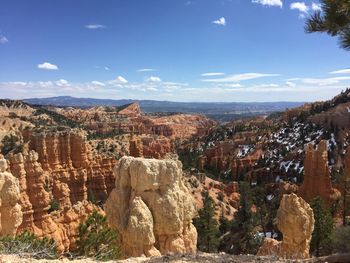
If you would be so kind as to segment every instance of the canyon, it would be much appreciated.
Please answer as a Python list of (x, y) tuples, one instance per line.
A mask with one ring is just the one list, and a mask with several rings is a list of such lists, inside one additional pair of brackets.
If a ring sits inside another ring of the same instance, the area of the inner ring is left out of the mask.
[[(315, 197), (320, 196), (328, 208), (342, 200), (344, 191), (339, 178), (348, 173), (350, 139), (347, 124), (341, 120), (347, 117), (347, 94), (330, 102), (309, 104), (274, 115), (236, 121), (220, 124), (202, 115), (158, 113), (154, 114), (143, 113), (138, 103), (115, 107), (96, 106), (88, 108), (29, 105), (23, 102), (5, 100), (0, 105), (0, 121), (4, 122), (0, 130), (2, 149), (7, 145), (4, 158), (0, 160), (0, 188), (1, 198), (0, 209), (1, 235), (8, 234), (13, 235), (27, 230), (40, 237), (50, 237), (55, 240), (61, 253), (77, 250), (78, 226), (95, 210), (106, 216), (110, 225), (119, 231), (121, 246), (125, 257), (160, 256), (169, 253), (196, 253), (197, 232), (191, 220), (198, 216), (197, 210), (204, 207), (203, 196), (207, 191), (214, 204), (214, 219), (234, 221), (241, 206), (240, 183), (246, 182), (254, 192), (252, 210), (254, 214), (261, 215), (262, 208), (276, 211), (277, 228), (283, 233), (283, 238), (273, 239), (266, 237), (258, 255), (272, 255), (288, 258), (306, 258), (310, 256), (309, 247), (314, 221), (309, 204)], [(271, 222), (256, 230), (260, 233), (276, 232)], [(342, 212), (340, 207), (335, 215), (337, 220)], [(12, 133), (16, 138), (8, 137)]]

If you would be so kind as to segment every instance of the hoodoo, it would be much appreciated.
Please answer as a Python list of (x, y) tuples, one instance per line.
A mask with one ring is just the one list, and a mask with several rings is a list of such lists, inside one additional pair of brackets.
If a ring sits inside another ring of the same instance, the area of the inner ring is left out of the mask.
[(196, 209), (191, 195), (182, 180), (182, 167), (181, 162), (173, 160), (163, 160), (147, 159), (128, 157), (123, 157), (114, 170), (116, 177), (115, 187), (107, 200), (105, 208), (108, 220), (111, 226), (117, 229), (120, 233), (123, 252), (125, 256), (152, 256), (170, 253), (187, 253), (196, 251), (197, 233), (195, 228), (192, 223), (192, 219), (196, 214)]

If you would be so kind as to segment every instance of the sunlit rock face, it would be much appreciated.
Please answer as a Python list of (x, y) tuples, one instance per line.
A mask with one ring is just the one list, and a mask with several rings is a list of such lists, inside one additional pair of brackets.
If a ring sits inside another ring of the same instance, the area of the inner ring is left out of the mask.
[(182, 165), (179, 161), (171, 160), (163, 160), (147, 159), (128, 157), (123, 157), (114, 170), (116, 177), (115, 188), (111, 193), (105, 205), (105, 209), (110, 225), (118, 230), (120, 235), (123, 252), (125, 256), (154, 256), (169, 253), (188, 253), (196, 251), (197, 233), (195, 228), (192, 223), (192, 219), (196, 214), (196, 209), (191, 195), (182, 180)]
[(277, 224), (278, 228), (283, 234), (283, 240), (280, 242), (267, 237), (258, 252), (258, 255), (273, 255), (291, 259), (302, 259), (309, 258), (309, 252), (311, 239), (314, 226), (314, 218), (313, 211), (308, 203), (301, 198), (294, 194), (283, 195), (277, 214)]
[(11, 173), (7, 172), (7, 161), (0, 156), (0, 235), (8, 235), (12, 236), (15, 235), (18, 227), (22, 222), (22, 217), (23, 217), (20, 204), (19, 205), (20, 196), (20, 192), (18, 179), (14, 177)]
[(328, 206), (332, 205), (336, 200), (340, 198), (340, 192), (336, 189), (332, 187), (330, 170), (328, 164), (327, 141), (323, 140), (317, 146), (315, 149), (313, 144), (306, 145), (305, 150), (306, 155), (304, 164), (305, 170), (303, 183), (299, 189), (298, 195), (308, 202), (315, 198), (319, 196), (323, 199)]
[[(61, 131), (47, 131), (37, 132), (29, 130), (24, 131), (24, 140), (29, 144), (29, 150), (22, 153), (9, 155), (9, 170), (18, 179), (20, 196), (19, 201), (23, 214), (23, 221), (18, 228), (18, 232), (27, 230), (34, 233), (39, 237), (54, 237), (60, 251), (75, 250), (75, 241), (78, 234), (78, 225), (94, 210), (99, 208), (88, 201), (102, 202), (106, 200), (107, 196), (113, 188), (115, 179), (113, 173), (113, 168), (116, 161), (110, 158), (103, 158), (92, 154), (88, 146), (84, 132), (80, 130), (68, 130)], [(56, 203), (56, 207), (53, 211), (52, 203)]]

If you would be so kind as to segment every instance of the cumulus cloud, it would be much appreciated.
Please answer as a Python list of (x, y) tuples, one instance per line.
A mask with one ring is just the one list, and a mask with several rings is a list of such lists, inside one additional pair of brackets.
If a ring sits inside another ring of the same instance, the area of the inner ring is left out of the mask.
[(222, 17), (217, 20), (212, 21), (213, 24), (221, 25), (222, 26), (226, 26), (226, 21), (225, 17)]
[(118, 76), (115, 81), (116, 83), (121, 84), (127, 84), (128, 82), (124, 77), (120, 76)]
[(253, 0), (252, 3), (255, 3), (260, 4), (266, 6), (277, 6), (282, 8), (283, 4), (282, 0)]
[(43, 62), (45, 63), (39, 64), (36, 66), (40, 69), (49, 70), (58, 70), (58, 66), (54, 64), (52, 64), (48, 62)]
[(102, 82), (98, 81), (93, 81), (90, 83), (96, 86), (104, 86), (106, 85)]
[(64, 79), (59, 79), (61, 80), (55, 81), (55, 84), (60, 87), (65, 87), (69, 86), (69, 82), (68, 81)]
[(146, 81), (149, 82), (161, 82), (161, 79), (159, 77), (155, 76), (151, 76), (147, 78)]
[(0, 36), (0, 44), (5, 44), (9, 41), (8, 40), (5, 36), (1, 35)]
[(293, 2), (292, 4), (291, 2), (290, 9), (293, 10), (298, 10), (299, 12), (307, 14), (309, 9), (309, 7), (303, 2)]
[(207, 72), (209, 73), (204, 73), (200, 75), (204, 77), (211, 76), (218, 76), (225, 75), (225, 73), (217, 72)]
[(103, 29), (107, 27), (105, 25), (97, 24), (89, 24), (84, 26), (86, 27), (84, 28), (94, 30), (99, 29)]
[(331, 74), (350, 74), (350, 69), (341, 69), (343, 70), (338, 70), (330, 72), (328, 73)]
[(218, 83), (233, 82), (239, 82), (241, 81), (255, 79), (265, 77), (272, 77), (279, 76), (279, 74), (272, 74), (254, 73), (245, 73), (243, 74), (237, 74), (228, 76), (224, 78), (208, 79), (204, 79), (201, 81), (208, 82)]

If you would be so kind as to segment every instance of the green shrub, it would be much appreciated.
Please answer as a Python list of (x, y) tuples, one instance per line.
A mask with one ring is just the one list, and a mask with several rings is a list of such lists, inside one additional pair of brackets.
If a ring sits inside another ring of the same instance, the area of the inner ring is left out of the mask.
[(2, 146), (1, 153), (4, 155), (6, 155), (11, 152), (16, 153), (22, 152), (23, 148), (23, 144), (21, 144), (20, 138), (12, 134), (5, 136), (2, 141)]
[(37, 259), (54, 259), (58, 258), (57, 248), (54, 240), (46, 237), (42, 239), (39, 238), (32, 233), (26, 231), (14, 237), (6, 236), (0, 236), (0, 254), (15, 254), (19, 256), (28, 256)]
[(48, 213), (52, 213), (54, 211), (58, 211), (60, 209), (60, 205), (58, 200), (54, 198), (53, 198), (50, 203), (50, 207), (48, 211)]
[(334, 231), (333, 235), (332, 236), (332, 245), (335, 252), (344, 253), (350, 253), (350, 226), (344, 226), (346, 227), (341, 227)]
[(84, 222), (79, 225), (79, 239), (77, 240), (78, 252), (81, 256), (91, 257), (101, 261), (110, 260), (114, 260), (120, 258), (121, 254), (120, 249), (118, 238), (118, 233), (113, 229), (109, 228), (107, 224), (106, 217), (100, 214), (95, 210)]

